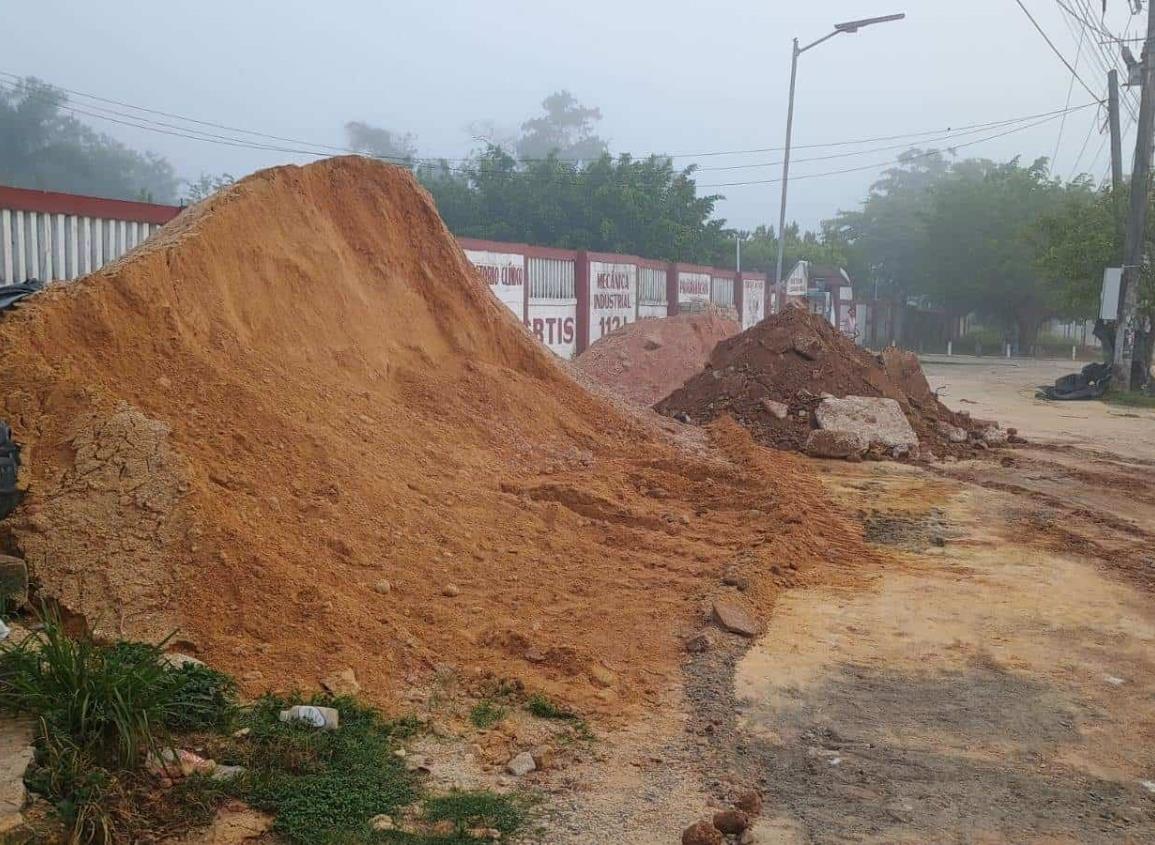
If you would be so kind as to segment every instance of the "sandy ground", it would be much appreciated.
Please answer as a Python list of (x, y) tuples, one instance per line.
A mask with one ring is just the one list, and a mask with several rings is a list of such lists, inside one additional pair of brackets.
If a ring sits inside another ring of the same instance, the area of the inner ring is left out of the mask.
[(923, 356), (922, 361), (930, 384), (951, 408), (968, 411), (975, 417), (998, 420), (1005, 426), (1017, 427), (1027, 439), (1078, 446), (1140, 459), (1155, 459), (1155, 410), (1117, 407), (1100, 402), (1050, 402), (1033, 398), (1037, 387), (1082, 367), (1084, 362), (937, 356)]
[(1018, 427), (1032, 445), (993, 453), (988, 460), (910, 467), (897, 464), (820, 464), (827, 487), (884, 556), (884, 563), (855, 586), (795, 589), (778, 600), (765, 635), (753, 643), (725, 637), (708, 653), (687, 657), (681, 678), (672, 679), (668, 708), (652, 719), (599, 739), (597, 755), (558, 777), (535, 841), (563, 843), (628, 841), (642, 845), (678, 842), (681, 830), (752, 786), (765, 795), (766, 809), (756, 828), (759, 843), (1155, 843), (1155, 485), (1155, 414), (1090, 403), (1055, 405), (1033, 400), (1033, 387), (1071, 370), (1069, 363), (957, 360), (929, 363), (928, 376), (952, 407)]

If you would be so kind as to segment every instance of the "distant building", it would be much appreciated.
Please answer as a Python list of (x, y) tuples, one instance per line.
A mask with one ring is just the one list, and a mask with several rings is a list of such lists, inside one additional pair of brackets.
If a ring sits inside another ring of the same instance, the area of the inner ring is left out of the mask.
[(785, 304), (799, 304), (824, 317), (844, 334), (855, 338), (859, 333), (859, 308), (855, 301), (852, 280), (844, 269), (831, 265), (819, 265), (803, 260), (797, 264), (782, 284), (780, 294)]

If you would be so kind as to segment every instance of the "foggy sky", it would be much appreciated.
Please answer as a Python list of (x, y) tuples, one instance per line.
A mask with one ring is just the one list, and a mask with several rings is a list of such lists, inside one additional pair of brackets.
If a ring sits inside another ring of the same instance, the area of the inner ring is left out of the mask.
[[(584, 103), (604, 110), (600, 131), (615, 152), (684, 154), (783, 145), (791, 37), (814, 41), (838, 21), (904, 11), (909, 19), (836, 38), (801, 57), (794, 143), (810, 144), (929, 130), (1008, 119), (1063, 108), (1071, 77), (1012, 0), (828, 0), (822, 3), (775, 0), (645, 0), (440, 0), (332, 0), (326, 4), (296, 0), (202, 0), (196, 3), (0, 1), (5, 33), (0, 69), (137, 105), (316, 143), (343, 145), (343, 123), (356, 119), (416, 135), (422, 155), (462, 158), (475, 145), (465, 127), (481, 118), (514, 129), (554, 90), (568, 88)], [(226, 171), (239, 176), (270, 164), (313, 161), (311, 156), (231, 148), (120, 126), (81, 115), (82, 120), (135, 147), (168, 156), (182, 177)], [(807, 226), (859, 204), (878, 170), (792, 182), (789, 217)], [(743, 228), (777, 220), (779, 184), (721, 188), (720, 216)], [(1051, 156), (1060, 130), (1058, 121), (959, 151), (966, 157)], [(1056, 172), (1068, 177), (1096, 116), (1094, 107), (1071, 115), (1063, 133)], [(1074, 61), (1077, 43), (1052, 0), (1023, 0), (1069, 60)], [(898, 150), (796, 165), (794, 175), (888, 162)], [(700, 185), (778, 178), (780, 167), (701, 172)], [(779, 152), (700, 158), (706, 168), (779, 161)], [(1109, 28), (1142, 30), (1124, 0), (1109, 0)], [(1096, 92), (1105, 88), (1104, 73), (1092, 59), (1089, 37), (1077, 68)], [(1102, 139), (1094, 130), (1079, 170), (1089, 169)], [(1092, 97), (1076, 83), (1071, 104), (1090, 102)], [(1107, 148), (1092, 170), (1097, 179), (1106, 173)], [(799, 157), (845, 152), (846, 148), (796, 152)], [(1133, 144), (1133, 125), (1124, 140), (1125, 151)]]

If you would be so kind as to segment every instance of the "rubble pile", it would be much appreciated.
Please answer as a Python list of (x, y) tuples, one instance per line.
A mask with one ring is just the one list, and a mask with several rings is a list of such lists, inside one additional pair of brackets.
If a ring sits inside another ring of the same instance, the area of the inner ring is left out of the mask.
[(992, 424), (949, 410), (931, 390), (914, 354), (891, 348), (877, 355), (858, 347), (821, 317), (793, 306), (716, 346), (703, 370), (654, 406), (662, 414), (700, 424), (731, 414), (762, 443), (779, 449), (804, 451), (819, 457), (859, 458), (864, 456), (908, 459), (966, 453), (1007, 442), (1008, 434)]

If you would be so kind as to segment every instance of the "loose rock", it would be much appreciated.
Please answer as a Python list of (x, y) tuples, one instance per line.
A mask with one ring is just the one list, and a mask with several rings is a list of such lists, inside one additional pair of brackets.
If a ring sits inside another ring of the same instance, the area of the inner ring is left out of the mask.
[(460, 593), (460, 588), (456, 585), (451, 583), (445, 585), (442, 590), (442, 595), (448, 597), (457, 597)]
[(757, 620), (744, 608), (737, 604), (726, 600), (721, 599), (714, 602), (713, 607), (713, 617), (718, 626), (727, 631), (746, 637), (755, 637), (761, 633), (761, 627)]
[(374, 586), (374, 590), (380, 594), (387, 594), (391, 592), (392, 586), (391, 581), (384, 579), (380, 579)]
[(805, 453), (815, 458), (847, 459), (861, 456), (868, 450), (869, 442), (861, 433), (816, 429), (808, 435), (804, 448)]
[(530, 752), (522, 752), (515, 756), (507, 763), (506, 768), (507, 772), (516, 777), (521, 777), (533, 771), (537, 768), (534, 758)]
[(360, 692), (361, 687), (352, 668), (348, 667), (329, 676), (321, 681), (321, 686), (332, 695), (339, 696), (354, 696)]
[(370, 818), (369, 823), (371, 829), (376, 832), (381, 832), (394, 830), (396, 826), (393, 818), (386, 814), (381, 814)]
[(724, 839), (722, 834), (711, 822), (703, 820), (695, 823), (684, 831), (681, 839), (682, 845), (723, 845)]
[(730, 809), (718, 812), (713, 817), (713, 826), (724, 834), (739, 835), (749, 827), (749, 816), (740, 809)]
[(761, 794), (755, 791), (749, 791), (739, 796), (734, 805), (740, 810), (744, 812), (750, 817), (756, 817), (761, 815), (763, 807), (763, 800)]

